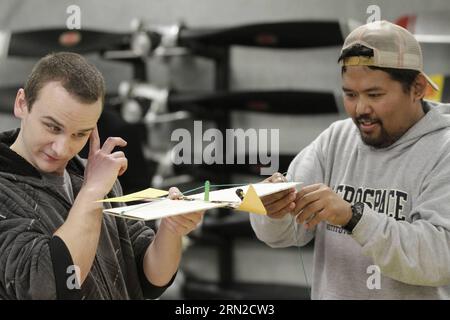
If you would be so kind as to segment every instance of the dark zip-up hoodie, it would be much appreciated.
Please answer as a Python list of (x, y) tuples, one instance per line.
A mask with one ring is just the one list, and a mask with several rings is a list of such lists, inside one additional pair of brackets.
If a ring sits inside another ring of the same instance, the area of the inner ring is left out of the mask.
[[(17, 137), (19, 129), (0, 133), (0, 299), (138, 299), (159, 297), (171, 283), (164, 287), (157, 287), (148, 282), (143, 272), (143, 255), (154, 237), (154, 232), (142, 222), (104, 216), (95, 260), (89, 274), (80, 289), (75, 288), (73, 263), (70, 253), (62, 240), (52, 234), (66, 221), (71, 205), (56, 187), (46, 183), (37, 170), (23, 158), (9, 148)], [(85, 161), (77, 156), (68, 163), (66, 168), (70, 176), (75, 198), (82, 186)], [(117, 181), (108, 197), (114, 197), (122, 194), (120, 185)], [(105, 202), (105, 207), (112, 205)]]

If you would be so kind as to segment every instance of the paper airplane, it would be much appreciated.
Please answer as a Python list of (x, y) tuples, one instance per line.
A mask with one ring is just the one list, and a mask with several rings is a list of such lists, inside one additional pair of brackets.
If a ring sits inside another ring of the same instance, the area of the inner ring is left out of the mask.
[(168, 191), (151, 188), (147, 188), (149, 189), (142, 190), (137, 192), (122, 196), (113, 198), (109, 198), (101, 200), (96, 201), (98, 202), (122, 202), (141, 201), (149, 199), (152, 199), (168, 195)]
[[(149, 189), (120, 197), (102, 200), (111, 202), (126, 201), (146, 200), (151, 202), (134, 205), (118, 207), (110, 209), (104, 209), (104, 213), (125, 218), (141, 220), (153, 220), (171, 216), (223, 207), (259, 214), (267, 214), (266, 210), (260, 198), (275, 193), (299, 186), (301, 182), (287, 182), (283, 183), (259, 183), (240, 187), (228, 188), (210, 192), (206, 189), (205, 192), (189, 196), (185, 196), (179, 200), (173, 200), (166, 198), (161, 198), (161, 196), (167, 195), (167, 191), (155, 189), (148, 191)], [(238, 195), (237, 189), (241, 189), (244, 195), (242, 200)], [(149, 197), (142, 197), (146, 195)]]

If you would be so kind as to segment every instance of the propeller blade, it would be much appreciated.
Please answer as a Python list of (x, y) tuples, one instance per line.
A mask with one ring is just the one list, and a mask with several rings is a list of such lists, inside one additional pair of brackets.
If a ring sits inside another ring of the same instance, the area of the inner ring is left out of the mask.
[(344, 40), (341, 27), (338, 21), (303, 21), (297, 22), (294, 21), (290, 22), (264, 23), (217, 29), (181, 29), (178, 43), (182, 46), (192, 47), (195, 49), (196, 45), (227, 46), (235, 45), (259, 47), (288, 48), (305, 48), (342, 45)]
[(8, 56), (35, 57), (41, 57), (51, 52), (68, 51), (83, 54), (98, 52), (109, 50), (125, 48), (129, 47), (131, 35), (126, 33), (118, 33), (89, 30), (70, 30), (59, 28), (49, 29), (26, 31), (12, 32), (10, 39), (8, 51)]
[(338, 107), (333, 93), (328, 92), (288, 91), (257, 91), (253, 92), (229, 92), (207, 93), (175, 93), (169, 95), (168, 104), (169, 111), (177, 111), (184, 110), (203, 116), (201, 117), (209, 116), (213, 118), (222, 114), (224, 110), (243, 111), (248, 111), (281, 114), (313, 114), (338, 113)]

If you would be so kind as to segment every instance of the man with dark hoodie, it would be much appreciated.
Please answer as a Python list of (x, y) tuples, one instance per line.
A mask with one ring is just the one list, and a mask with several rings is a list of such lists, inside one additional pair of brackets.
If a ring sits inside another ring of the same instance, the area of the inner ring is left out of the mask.
[[(195, 213), (163, 219), (157, 233), (140, 222), (103, 215), (103, 205), (95, 201), (107, 197), (115, 197), (122, 193), (117, 177), (125, 171), (128, 165), (124, 152), (114, 150), (127, 144), (123, 139), (110, 136), (101, 147), (96, 124), (102, 111), (105, 89), (103, 77), (98, 70), (79, 55), (71, 53), (58, 53), (46, 56), (36, 64), (23, 89), (18, 90), (14, 107), (14, 115), (22, 120), (20, 129), (2, 133), (0, 137), (0, 299), (138, 299), (159, 297), (174, 279), (181, 257), (181, 238), (196, 227), (201, 220), (203, 213)], [(76, 156), (89, 139), (90, 150), (87, 162)], [(179, 191), (173, 187), (170, 191), (170, 198), (179, 197)]]
[[(264, 198), (269, 216), (251, 215), (251, 222), (258, 238), (273, 247), (303, 246), (314, 238), (314, 262), (312, 282), (312, 299), (450, 299), (450, 106), (423, 101), (427, 85), (436, 86), (423, 72), (421, 48), (413, 35), (403, 28), (385, 21), (359, 26), (346, 38), (339, 60), (342, 66), (342, 82), (345, 109), (351, 118), (335, 122), (314, 141), (297, 155), (289, 167), (287, 179), (305, 183), (299, 193), (294, 190)], [(275, 174), (268, 181), (283, 181), (281, 174)]]

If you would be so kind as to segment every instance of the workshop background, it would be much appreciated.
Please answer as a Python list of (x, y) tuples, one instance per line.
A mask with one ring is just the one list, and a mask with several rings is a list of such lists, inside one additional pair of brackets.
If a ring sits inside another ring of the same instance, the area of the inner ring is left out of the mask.
[[(158, 0), (96, 1), (2, 0), (0, 4), (0, 40), (25, 31), (37, 31), (52, 28), (65, 30), (68, 17), (67, 8), (72, 5), (80, 7), (81, 31), (94, 30), (115, 34), (136, 32), (136, 19), (140, 19), (142, 30), (160, 30), (154, 26), (173, 26), (182, 23), (187, 30), (236, 29), (226, 44), (206, 45), (193, 37), (185, 41), (185, 47), (178, 45), (167, 50), (150, 50), (145, 58), (114, 55), (98, 49), (105, 35), (98, 35), (94, 52), (86, 52), (86, 57), (98, 67), (105, 77), (108, 91), (108, 101), (102, 121), (103, 135), (123, 134), (131, 144), (128, 156), (132, 170), (123, 183), (129, 192), (151, 186), (165, 188), (174, 185), (185, 191), (201, 186), (207, 178), (214, 184), (246, 183), (261, 180), (259, 165), (206, 166), (173, 166), (170, 160), (170, 135), (177, 127), (192, 129), (194, 120), (204, 120), (203, 130), (209, 127), (226, 128), (279, 129), (280, 172), (284, 172), (292, 158), (335, 120), (346, 117), (341, 103), (340, 68), (337, 62), (341, 45), (319, 46), (297, 43), (298, 48), (280, 48), (278, 43), (269, 37), (259, 45), (237, 45), (232, 43), (244, 29), (235, 28), (240, 26), (312, 21), (339, 22), (343, 38), (354, 23), (365, 23), (371, 14), (366, 8), (376, 4), (380, 9), (381, 19), (415, 24), (415, 31), (433, 24), (430, 32), (441, 36), (422, 43), (425, 71), (434, 76), (443, 89), (437, 100), (448, 100), (448, 75), (450, 71), (450, 23), (445, 23), (450, 13), (450, 3), (446, 0), (387, 0), (383, 1), (341, 0)], [(309, 299), (312, 267), (313, 244), (300, 248), (271, 249), (257, 240), (250, 227), (247, 213), (231, 213), (223, 211), (207, 213), (203, 226), (186, 240), (182, 266), (173, 285), (160, 299)], [(15, 128), (19, 123), (13, 116), (12, 111), (15, 94), (38, 59), (32, 54), (33, 46), (26, 49), (30, 56), (14, 55), (0, 43), (0, 131)], [(293, 28), (292, 34), (310, 33), (314, 39), (311, 29)], [(143, 91), (138, 91), (132, 86), (143, 83)], [(34, 39), (43, 48), (47, 42)]]

